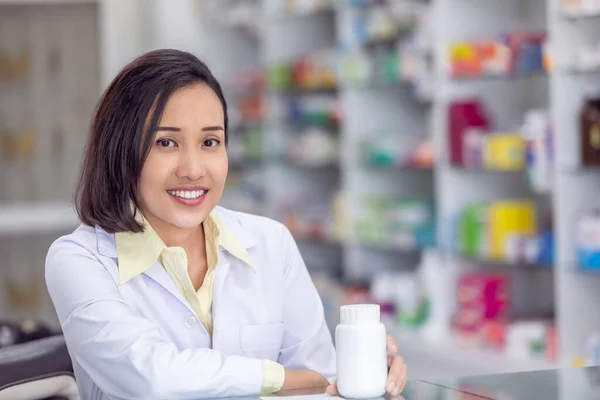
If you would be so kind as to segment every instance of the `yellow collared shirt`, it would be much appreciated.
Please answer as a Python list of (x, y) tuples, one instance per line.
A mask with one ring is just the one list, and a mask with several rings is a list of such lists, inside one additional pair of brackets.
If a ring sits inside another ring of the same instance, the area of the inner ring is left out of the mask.
[[(212, 334), (212, 313), (213, 287), (214, 273), (218, 264), (219, 248), (224, 249), (254, 270), (256, 270), (245, 248), (226, 226), (222, 225), (215, 214), (211, 213), (203, 224), (207, 259), (207, 270), (202, 286), (196, 292), (187, 270), (188, 263), (185, 251), (182, 247), (167, 247), (139, 211), (136, 215), (139, 222), (143, 224), (145, 230), (141, 233), (115, 233), (115, 242), (118, 256), (119, 272), (119, 283), (121, 284), (146, 271), (154, 262), (159, 261), (170, 275), (210, 335)], [(284, 383), (285, 373), (283, 366), (270, 360), (262, 360), (264, 375), (262, 393), (272, 393), (280, 390)]]

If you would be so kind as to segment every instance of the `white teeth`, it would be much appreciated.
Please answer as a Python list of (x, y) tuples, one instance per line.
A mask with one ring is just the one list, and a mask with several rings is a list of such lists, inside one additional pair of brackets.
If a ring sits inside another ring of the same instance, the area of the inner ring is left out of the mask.
[(206, 192), (203, 190), (197, 190), (195, 191), (167, 191), (170, 195), (182, 198), (189, 199), (195, 199), (200, 197)]

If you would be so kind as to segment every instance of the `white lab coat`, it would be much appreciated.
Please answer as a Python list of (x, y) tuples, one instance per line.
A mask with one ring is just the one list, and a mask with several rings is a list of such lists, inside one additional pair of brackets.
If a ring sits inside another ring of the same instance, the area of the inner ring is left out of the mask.
[(335, 353), (330, 333), (325, 322), (322, 304), (293, 238), (285, 226), (267, 218), (216, 208), (220, 220), (245, 245), (257, 272), (221, 249), (213, 287), (213, 344), (203, 325), (196, 319), (192, 310), (164, 268), (157, 262), (144, 273), (120, 285), (114, 236), (97, 227), (81, 226), (71, 234), (59, 238), (50, 247), (46, 262), (46, 283), (63, 329), (81, 395), (85, 400), (108, 399), (190, 399), (254, 395), (260, 392), (263, 381), (262, 359), (275, 360), (288, 369), (312, 369), (331, 381), (335, 376)]

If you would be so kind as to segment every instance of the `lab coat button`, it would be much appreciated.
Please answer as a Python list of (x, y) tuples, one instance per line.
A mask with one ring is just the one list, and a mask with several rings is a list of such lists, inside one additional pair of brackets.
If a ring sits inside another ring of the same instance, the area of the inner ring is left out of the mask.
[(193, 316), (187, 316), (184, 320), (185, 326), (189, 328), (193, 327), (197, 323), (197, 319)]

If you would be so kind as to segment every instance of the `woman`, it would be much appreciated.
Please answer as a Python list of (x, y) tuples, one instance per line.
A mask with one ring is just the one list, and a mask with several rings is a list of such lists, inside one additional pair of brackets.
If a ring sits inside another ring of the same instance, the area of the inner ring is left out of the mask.
[[(335, 394), (335, 352), (324, 318), (322, 304), (290, 232), (279, 222), (218, 207), (228, 172), (227, 146), (227, 107), (219, 84), (206, 65), (189, 53), (173, 50), (157, 50), (139, 57), (122, 70), (103, 94), (94, 116), (76, 196), (76, 208), (83, 223), (76, 231), (55, 241), (49, 250), (46, 265), (46, 282), (65, 335), (82, 398), (161, 399), (218, 397), (272, 393), (282, 390), (328, 386), (328, 393)], [(398, 394), (406, 383), (406, 368), (400, 356), (389, 356), (388, 391)], [(397, 345), (390, 338), (387, 349), (395, 353)]]

